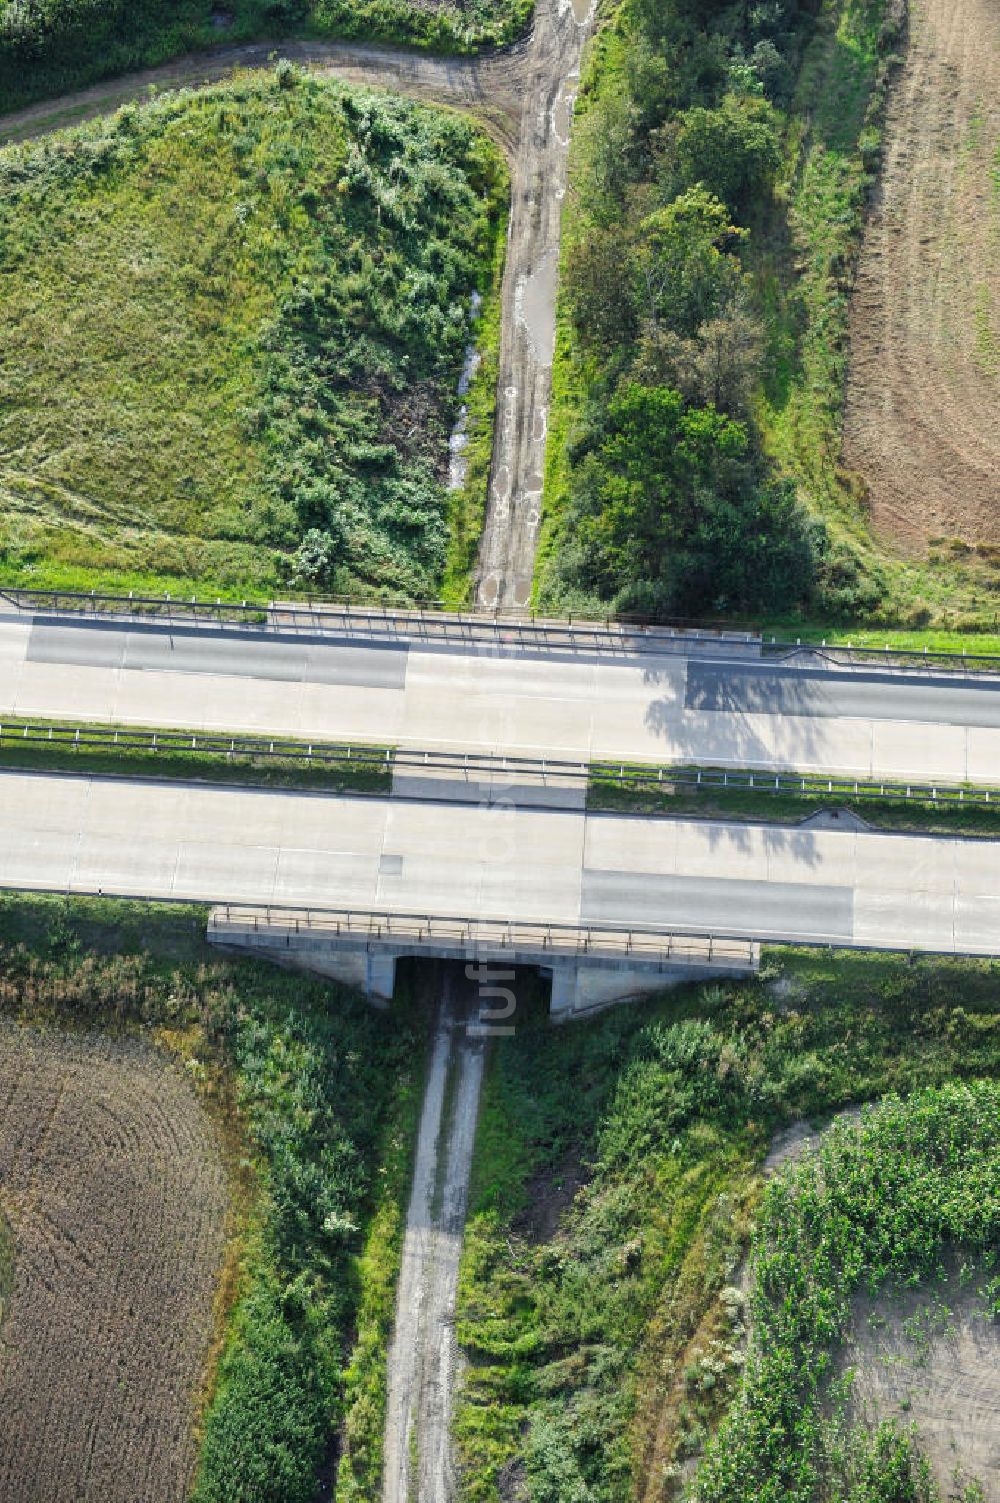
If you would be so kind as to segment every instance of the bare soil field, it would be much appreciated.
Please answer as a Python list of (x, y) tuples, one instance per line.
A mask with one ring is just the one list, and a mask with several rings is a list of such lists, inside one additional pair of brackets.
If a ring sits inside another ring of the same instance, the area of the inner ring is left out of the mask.
[(908, 554), (922, 554), (933, 539), (961, 539), (968, 544), (1000, 544), (1000, 154), (1000, 10), (994, 0), (909, 0), (909, 47), (889, 103), (882, 179), (864, 239), (851, 311), (851, 354), (845, 405), (844, 463), (865, 481), (874, 530)]
[(998, 1503), (1000, 1493), (1000, 1326), (985, 1314), (983, 1304), (972, 1288), (961, 1289), (954, 1279), (937, 1291), (915, 1290), (903, 1296), (857, 1300), (854, 1312), (854, 1334), (843, 1363), (854, 1370), (853, 1417), (873, 1426), (885, 1418), (916, 1429), (918, 1444), (930, 1463), (943, 1497), (955, 1496), (955, 1480), (979, 1482), (985, 1503)]
[(221, 1263), (228, 1201), (223, 1167), (208, 1122), (187, 1080), (156, 1050), (137, 1042), (39, 1032), (0, 1020), (0, 1205), (13, 1233), (13, 1280), (0, 1331), (0, 1497), (23, 1503), (136, 1503), (180, 1503), (188, 1494), (194, 1461), (196, 1408), (211, 1334), (216, 1276)]

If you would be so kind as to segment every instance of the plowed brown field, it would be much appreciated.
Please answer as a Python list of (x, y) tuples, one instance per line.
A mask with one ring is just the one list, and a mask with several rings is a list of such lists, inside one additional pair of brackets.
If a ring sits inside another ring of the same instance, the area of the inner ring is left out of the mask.
[(893, 90), (886, 127), (883, 178), (864, 240), (851, 313), (851, 358), (846, 397), (844, 461), (867, 482), (873, 528), (909, 553), (920, 553), (934, 537), (1000, 543), (1000, 78), (1000, 7), (995, 0), (910, 0), (909, 41), (905, 64)]
[(227, 1198), (225, 1178), (212, 1131), (187, 1081), (157, 1052), (141, 1043), (43, 1033), (0, 1021), (0, 1203), (13, 1231), (14, 1279), (0, 1334), (0, 1498), (18, 1503), (181, 1503), (189, 1489), (195, 1452), (195, 1407), (211, 1332), (215, 1282), (223, 1251)]

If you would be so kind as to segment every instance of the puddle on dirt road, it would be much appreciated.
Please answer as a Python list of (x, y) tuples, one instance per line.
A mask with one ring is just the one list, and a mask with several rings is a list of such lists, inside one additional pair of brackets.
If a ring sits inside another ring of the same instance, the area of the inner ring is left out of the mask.
[[(466, 479), (468, 463), (465, 451), (468, 443), (467, 433), (468, 407), (463, 401), (455, 426), (449, 439), (449, 469), (448, 490), (455, 491), (462, 489)], [(457, 388), (458, 397), (466, 398), (481, 363), (481, 356), (475, 340), (467, 345)], [(474, 324), (480, 317), (482, 302), (480, 292), (473, 291), (470, 306), (470, 317)]]
[(576, 96), (576, 90), (568, 81), (562, 85), (552, 109), (552, 125), (553, 131), (559, 141), (565, 145), (569, 144), (570, 133)]
[(516, 300), (516, 321), (526, 332), (533, 355), (541, 366), (550, 367), (553, 361), (555, 338), (555, 311), (558, 274), (558, 252), (553, 248), (545, 253), (534, 270), (528, 275), (517, 289)]

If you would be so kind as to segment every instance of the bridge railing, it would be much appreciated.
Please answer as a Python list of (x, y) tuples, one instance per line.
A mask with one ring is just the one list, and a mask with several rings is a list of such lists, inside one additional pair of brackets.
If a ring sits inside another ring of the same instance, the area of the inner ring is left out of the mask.
[(324, 938), (411, 945), (419, 949), (459, 948), (491, 955), (580, 956), (649, 962), (753, 966), (760, 951), (754, 941), (742, 936), (699, 934), (609, 925), (594, 926), (461, 917), (355, 909), (298, 909), (281, 907), (221, 904), (210, 912), (208, 937), (220, 943), (251, 935), (264, 944), (283, 945), (295, 939)]
[(778, 659), (813, 651), (834, 664), (882, 663), (902, 669), (1000, 673), (1000, 654), (981, 648), (973, 635), (963, 647), (952, 650), (835, 642), (765, 635), (757, 622), (608, 613), (550, 617), (524, 606), (456, 611), (435, 600), (406, 606), (345, 596), (292, 598), (274, 602), (50, 589), (35, 589), (0, 586), (0, 598), (20, 611), (45, 614), (169, 621), (178, 624), (334, 634), (363, 633), (370, 636), (449, 641), (485, 641), (573, 649), (661, 652), (701, 644), (729, 649), (749, 648), (764, 656)]

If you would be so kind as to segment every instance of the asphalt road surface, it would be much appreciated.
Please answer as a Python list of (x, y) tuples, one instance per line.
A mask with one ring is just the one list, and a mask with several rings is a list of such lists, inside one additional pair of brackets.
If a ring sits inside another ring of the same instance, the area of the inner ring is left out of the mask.
[(468, 918), (496, 918), (545, 923), (608, 923), (768, 939), (973, 953), (1000, 953), (1000, 842), (936, 838), (850, 830), (735, 824), (441, 803), (9, 771), (0, 773), (0, 886), (313, 907), (334, 906)]
[(798, 770), (874, 778), (996, 783), (1000, 769), (1000, 680), (820, 665), (812, 654), (777, 666), (743, 654), (716, 658), (669, 653), (593, 653), (364, 639), (275, 632), (79, 621), (55, 624), (12, 613), (0, 619), (0, 714), (292, 736), (585, 761), (613, 760)]

